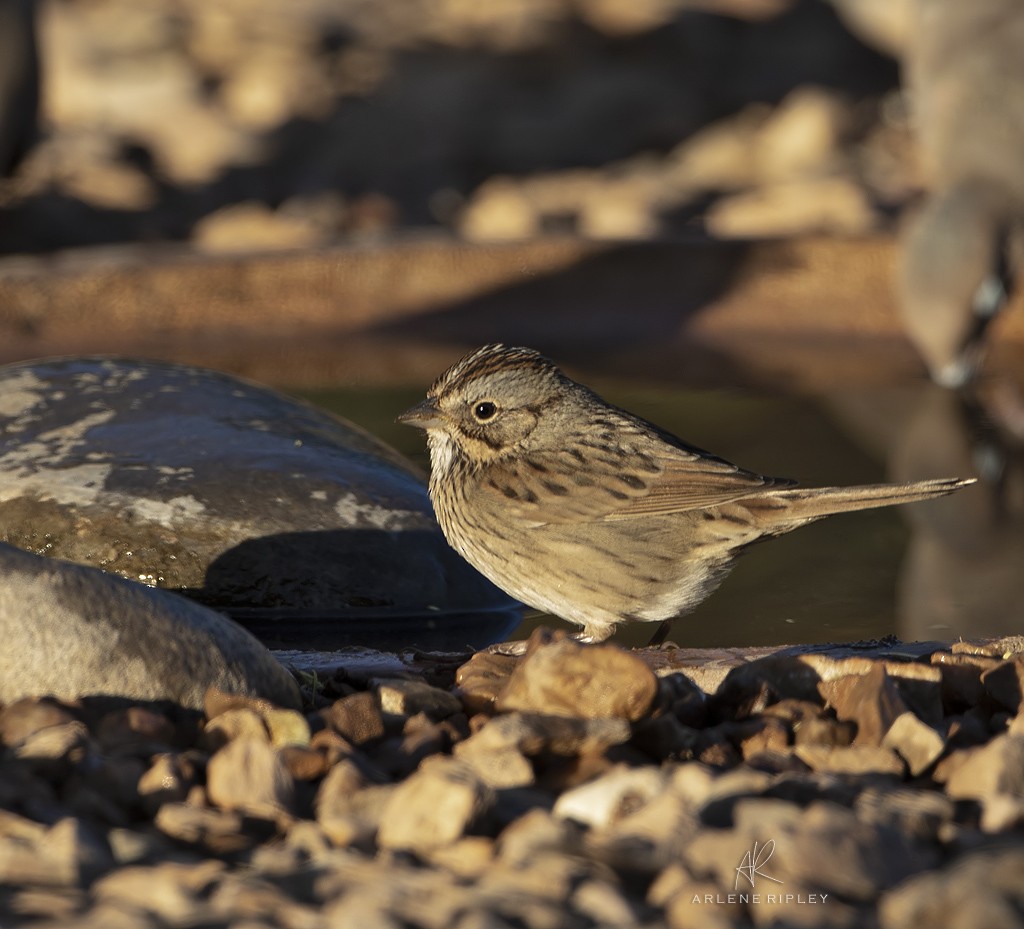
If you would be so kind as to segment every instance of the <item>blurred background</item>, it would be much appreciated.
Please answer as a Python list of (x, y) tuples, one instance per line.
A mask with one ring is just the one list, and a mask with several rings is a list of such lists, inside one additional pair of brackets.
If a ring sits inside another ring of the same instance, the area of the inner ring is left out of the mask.
[(1024, 94), (1024, 15), (1011, 0), (295, 0), (0, 0), (0, 280), (0, 363), (57, 354), (115, 353), (202, 364), (304, 392), (422, 458), (421, 437), (392, 427), (392, 418), (463, 352), (485, 341), (521, 342), (541, 349), (614, 400), (751, 469), (819, 484), (977, 474), (983, 483), (934, 509), (843, 517), (759, 549), (688, 625), (690, 644), (869, 637), (895, 631), (908, 638), (1020, 630), (1024, 496), (1022, 477), (1024, 317), (1013, 289), (1018, 218), (1023, 216)]

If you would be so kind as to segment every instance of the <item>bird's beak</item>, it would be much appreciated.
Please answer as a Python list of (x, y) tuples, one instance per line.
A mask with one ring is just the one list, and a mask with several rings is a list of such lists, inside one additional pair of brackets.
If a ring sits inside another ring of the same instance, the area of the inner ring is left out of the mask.
[(426, 430), (441, 426), (443, 419), (443, 415), (434, 398), (428, 398), (399, 415), (395, 421)]

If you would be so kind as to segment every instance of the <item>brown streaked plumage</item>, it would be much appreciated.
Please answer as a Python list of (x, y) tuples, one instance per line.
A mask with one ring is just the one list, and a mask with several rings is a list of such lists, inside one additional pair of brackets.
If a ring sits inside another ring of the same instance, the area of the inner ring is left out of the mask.
[(426, 400), (402, 414), (398, 420), (426, 430), (431, 460), (430, 494), (437, 518), (449, 543), (484, 575), (520, 601), (583, 626), (583, 637), (596, 642), (611, 636), (619, 622), (669, 620), (693, 608), (716, 588), (741, 550), (760, 539), (778, 535), (832, 513), (927, 499), (946, 494), (973, 481), (954, 479), (842, 488), (795, 488), (791, 481), (754, 474), (687, 444), (638, 417), (610, 405), (532, 349), (486, 345), (462, 359), (433, 383)]

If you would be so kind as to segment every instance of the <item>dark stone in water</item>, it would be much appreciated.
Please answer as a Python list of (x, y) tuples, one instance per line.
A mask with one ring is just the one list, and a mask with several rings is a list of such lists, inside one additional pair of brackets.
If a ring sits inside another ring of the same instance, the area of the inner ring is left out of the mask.
[(0, 543), (0, 637), (5, 645), (0, 654), (0, 703), (7, 704), (26, 696), (51, 695), (63, 700), (100, 696), (152, 701), (171, 701), (193, 709), (202, 709), (204, 693), (211, 685), (228, 692), (263, 697), (283, 706), (300, 707), (299, 691), (292, 677), (254, 637), (228, 619), (181, 596), (117, 578), (98, 570), (43, 558)]
[(436, 525), (420, 472), (392, 449), (346, 421), (265, 388), (219, 373), (178, 364), (73, 358), (0, 367), (0, 538), (29, 551), (97, 567), (149, 585), (177, 589), (216, 607), (342, 614), (348, 609), (468, 611), (506, 605), (510, 602), (448, 547)]

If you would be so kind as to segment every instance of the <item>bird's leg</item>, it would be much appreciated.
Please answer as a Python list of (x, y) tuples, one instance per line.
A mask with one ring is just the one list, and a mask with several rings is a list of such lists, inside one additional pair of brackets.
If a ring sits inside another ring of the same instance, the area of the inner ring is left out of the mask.
[(655, 647), (660, 646), (665, 643), (672, 626), (673, 620), (669, 619), (661, 622), (652, 637), (648, 643), (648, 647)]

